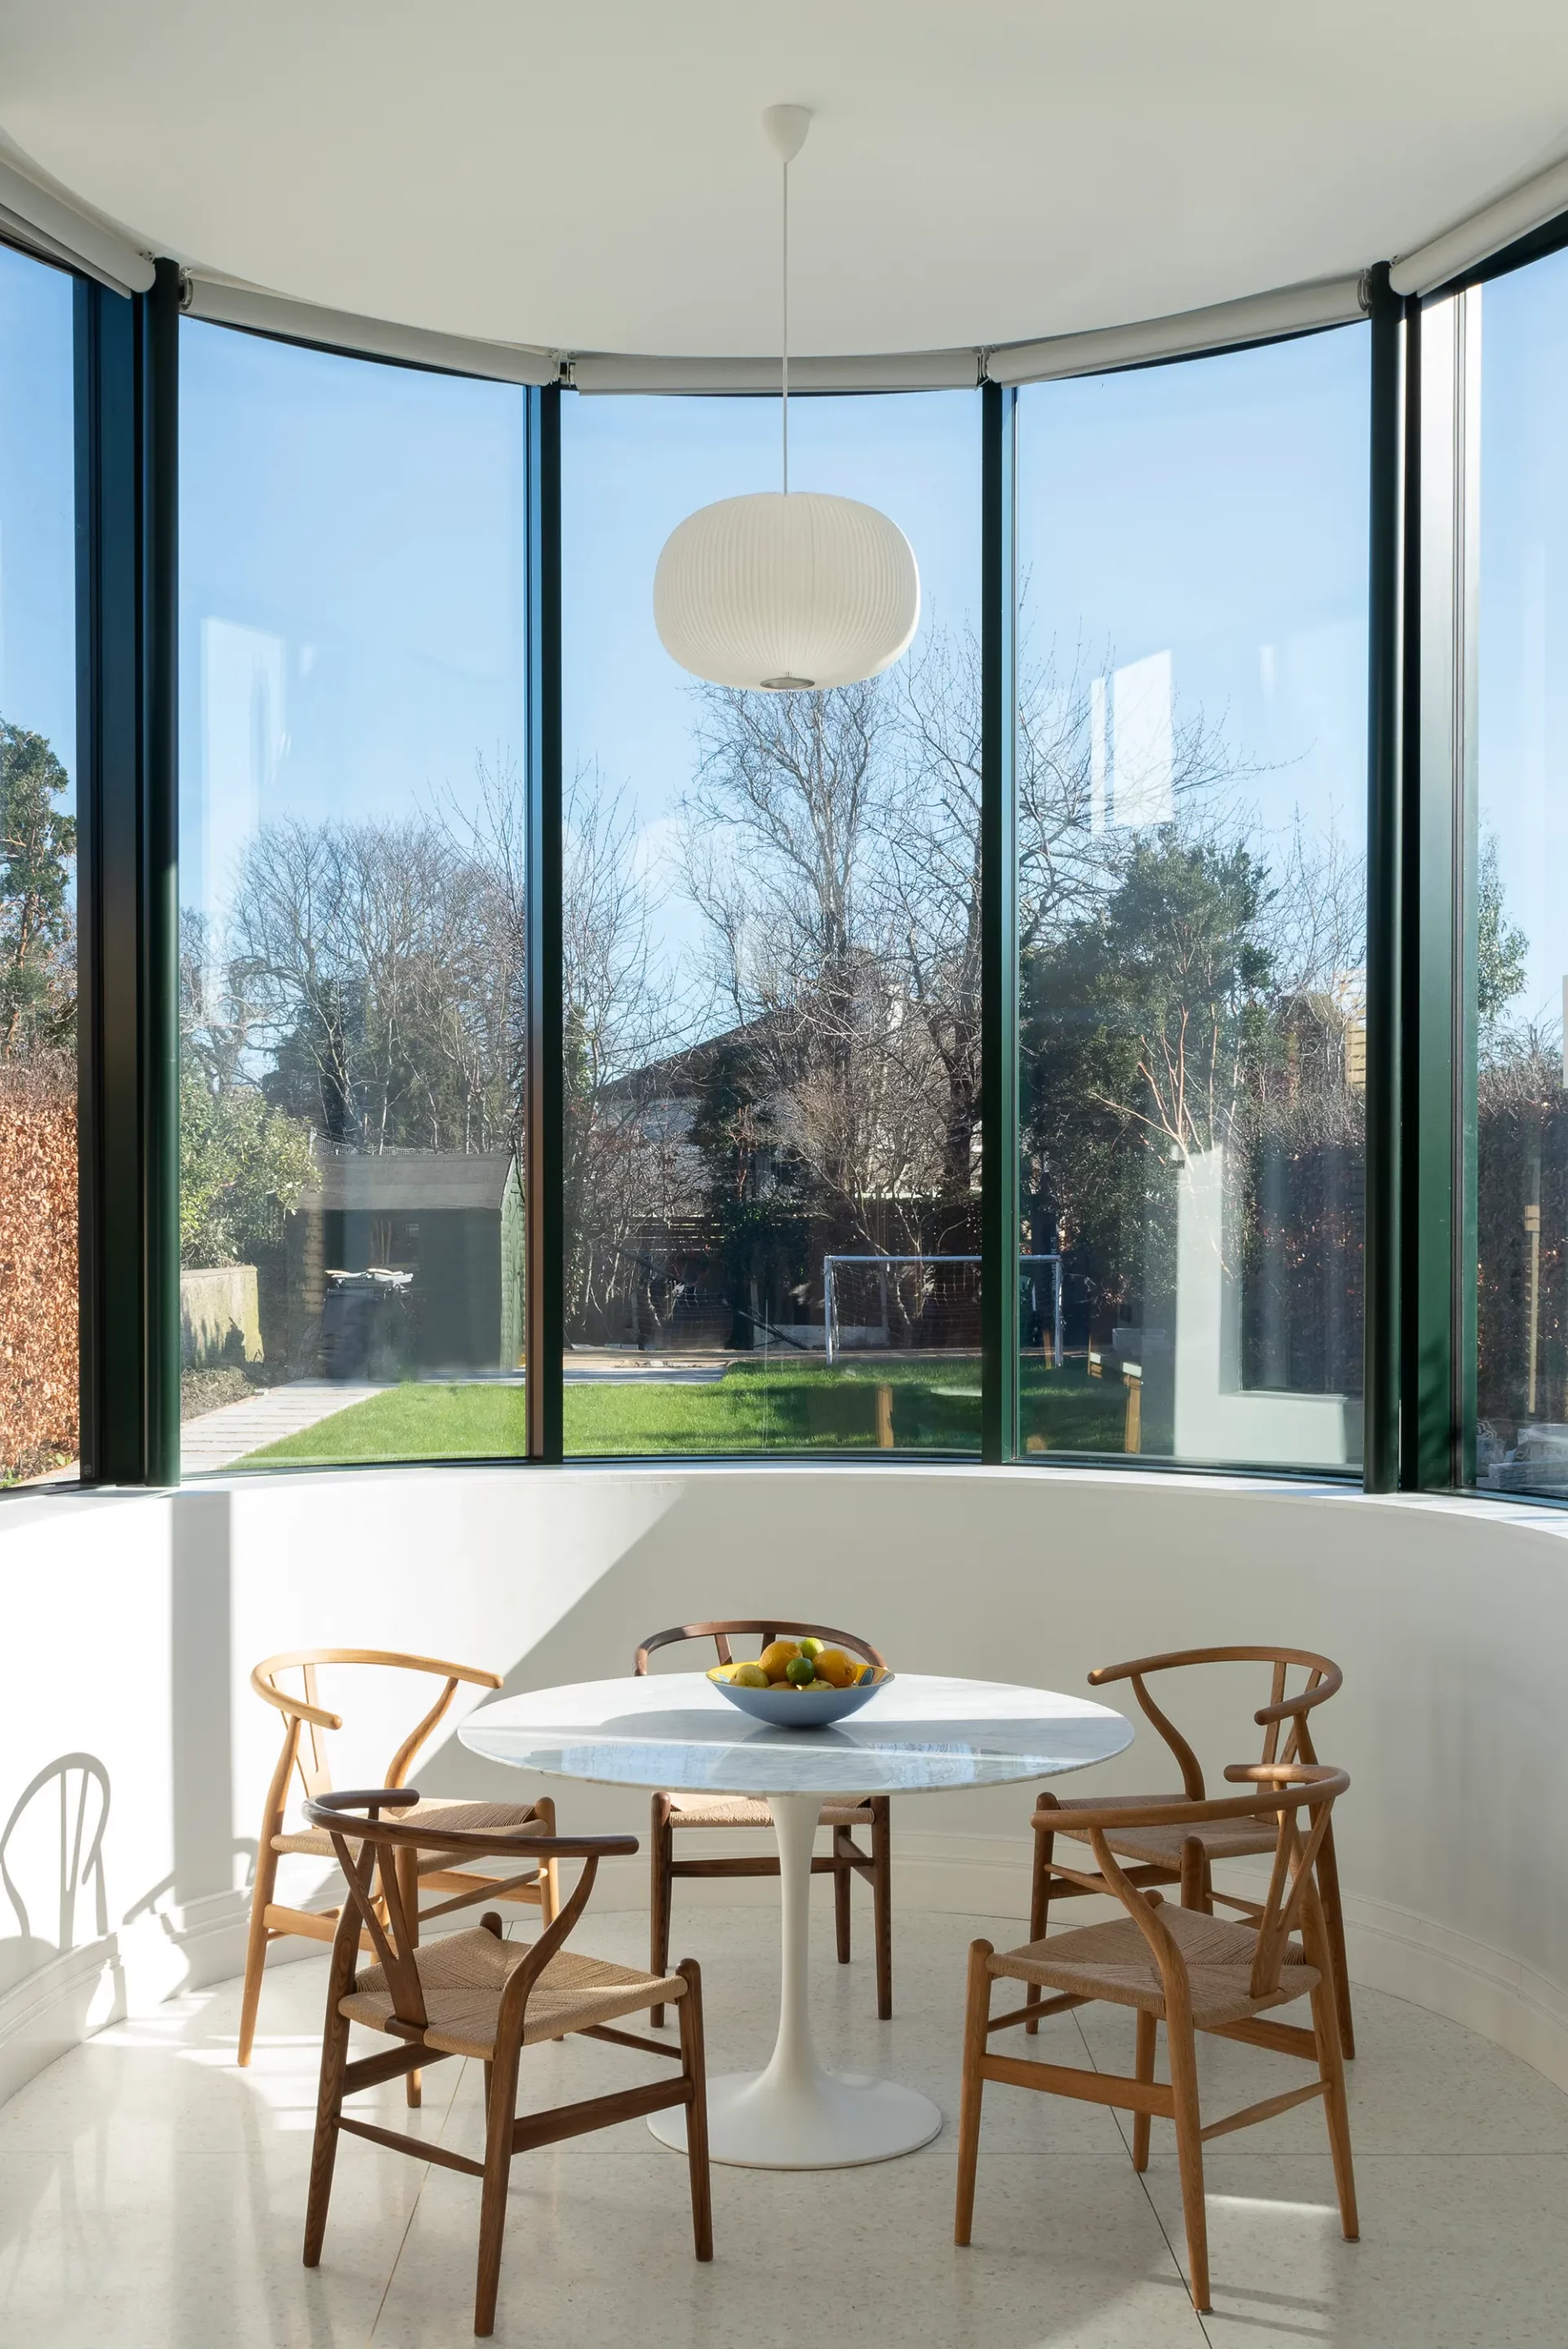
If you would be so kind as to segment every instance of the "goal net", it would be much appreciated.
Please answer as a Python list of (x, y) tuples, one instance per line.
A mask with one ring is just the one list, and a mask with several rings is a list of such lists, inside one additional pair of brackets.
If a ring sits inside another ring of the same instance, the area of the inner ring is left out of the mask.
[[(833, 1255), (824, 1257), (825, 1352), (830, 1366), (848, 1352), (892, 1349), (977, 1352), (981, 1345), (979, 1256)], [(1063, 1346), (1063, 1282), (1059, 1254), (1020, 1256), (1019, 1340), (1021, 1351), (1041, 1353), (1048, 1367), (1061, 1364)]]
[(965, 1256), (835, 1255), (824, 1257), (825, 1354), (830, 1366), (846, 1353), (868, 1350), (978, 1351), (980, 1344), (979, 1257)]

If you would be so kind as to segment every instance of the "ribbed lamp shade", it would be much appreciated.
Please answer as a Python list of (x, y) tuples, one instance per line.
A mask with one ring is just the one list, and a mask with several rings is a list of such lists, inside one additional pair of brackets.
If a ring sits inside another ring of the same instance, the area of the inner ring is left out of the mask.
[(717, 502), (692, 513), (675, 529), (661, 552), (654, 585), (655, 619), (663, 645), (677, 663), (699, 678), (722, 686), (778, 690), (835, 688), (875, 676), (896, 661), (911, 643), (920, 617), (920, 584), (914, 554), (903, 533), (881, 512), (858, 501), (812, 492), (764, 492)]

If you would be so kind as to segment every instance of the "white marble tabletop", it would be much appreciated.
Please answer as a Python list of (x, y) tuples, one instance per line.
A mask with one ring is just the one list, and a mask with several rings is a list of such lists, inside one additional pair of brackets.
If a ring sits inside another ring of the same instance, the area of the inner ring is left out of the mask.
[(985, 1681), (899, 1673), (858, 1713), (832, 1728), (800, 1732), (757, 1723), (727, 1701), (700, 1671), (621, 1678), (551, 1689), (485, 1703), (461, 1724), (459, 1736), (469, 1748), (487, 1757), (555, 1776), (657, 1789), (769, 1796), (903, 1794), (1001, 1785), (1068, 1772), (1108, 1759), (1130, 1744), (1133, 1727), (1113, 1709), (1075, 1695)]

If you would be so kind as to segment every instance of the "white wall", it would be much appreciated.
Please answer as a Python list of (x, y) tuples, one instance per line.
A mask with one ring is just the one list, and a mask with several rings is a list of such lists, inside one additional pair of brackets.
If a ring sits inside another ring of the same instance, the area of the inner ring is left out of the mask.
[[(1344, 1664), (1346, 1687), (1321, 1721), (1320, 1750), (1353, 1774), (1338, 1826), (1356, 1973), (1484, 2030), (1568, 2087), (1568, 1755), (1557, 1720), (1568, 1627), (1568, 1517), (1538, 1509), (1130, 1473), (796, 1464), (728, 1468), (395, 1471), (238, 1477), (170, 1495), (20, 1495), (0, 1506), (0, 1595), (7, 1658), (0, 1733), (0, 2096), (108, 2015), (241, 1968), (246, 1869), (275, 1744), (275, 1718), (247, 1689), (249, 1666), (269, 1651), (308, 1643), (406, 1647), (492, 1667), (516, 1690), (625, 1671), (639, 1636), (683, 1619), (778, 1610), (866, 1632), (900, 1665), (1079, 1689), (1091, 1664), (1183, 1644), (1280, 1640), (1324, 1650)], [(1029, 1792), (1026, 1788), (903, 1799), (894, 1811), (898, 1899), (1021, 1920), (1026, 1915)], [(109, 1785), (100, 1876), (61, 1914), (60, 1785), (73, 1822), (82, 1770), (48, 1775), (69, 1754), (89, 1756)], [(1212, 1770), (1256, 1748), (1241, 1676), (1179, 1714)], [(342, 1744), (338, 1784), (376, 1783), (412, 1708), (386, 1685)], [(476, 1760), (446, 1733), (417, 1779), (427, 1792), (518, 1791), (531, 1782)], [(554, 1788), (566, 1823), (641, 1828), (645, 1797), (569, 1784)], [(1148, 1729), (1096, 1785), (1163, 1787), (1173, 1775)], [(640, 1859), (602, 1878), (601, 1899), (638, 1906), (645, 1891)]]

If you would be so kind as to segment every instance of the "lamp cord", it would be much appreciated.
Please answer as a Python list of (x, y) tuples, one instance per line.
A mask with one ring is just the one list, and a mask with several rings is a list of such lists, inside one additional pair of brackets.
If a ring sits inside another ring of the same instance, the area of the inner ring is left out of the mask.
[(782, 356), (781, 364), (782, 482), (784, 494), (789, 495), (789, 161), (786, 158), (782, 167), (782, 254), (781, 270)]

